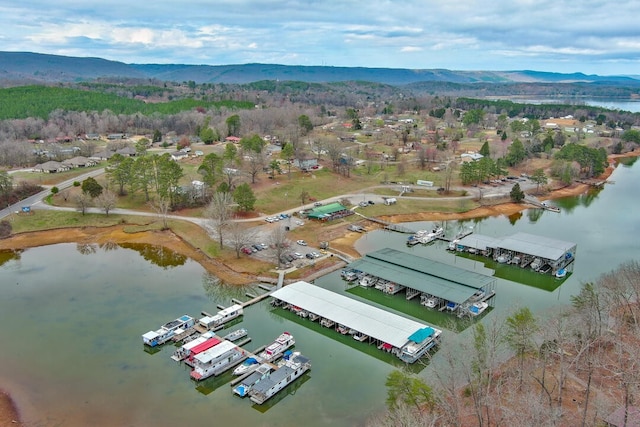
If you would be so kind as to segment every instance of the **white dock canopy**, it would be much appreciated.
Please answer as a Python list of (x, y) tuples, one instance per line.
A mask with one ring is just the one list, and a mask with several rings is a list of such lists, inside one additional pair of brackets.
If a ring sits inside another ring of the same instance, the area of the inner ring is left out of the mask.
[[(273, 292), (272, 297), (301, 308), (367, 335), (397, 348), (401, 348), (409, 342), (409, 337), (416, 332), (429, 326), (383, 310), (303, 281), (298, 281)], [(440, 334), (441, 331), (434, 329), (434, 334)]]

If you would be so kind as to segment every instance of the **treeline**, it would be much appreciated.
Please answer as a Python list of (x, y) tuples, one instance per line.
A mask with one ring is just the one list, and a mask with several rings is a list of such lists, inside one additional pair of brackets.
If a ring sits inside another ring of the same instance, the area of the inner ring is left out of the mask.
[(116, 114), (134, 114), (151, 115), (155, 113), (164, 114), (176, 114), (180, 112), (200, 108), (204, 110), (223, 108), (232, 109), (249, 109), (254, 107), (254, 103), (246, 101), (237, 101), (231, 100), (215, 101), (199, 100), (188, 98), (162, 103), (146, 103), (141, 100), (121, 97), (113, 94), (67, 88), (40, 86), (23, 86), (4, 89), (0, 89), (0, 120), (13, 119), (23, 119), (31, 117), (47, 119), (52, 111), (58, 110), (82, 112), (87, 111), (95, 111), (100, 112), (108, 110)]
[(605, 108), (585, 105), (563, 104), (528, 104), (518, 103), (507, 100), (490, 100), (461, 97), (456, 99), (454, 103), (454, 107), (462, 110), (468, 111), (477, 109), (497, 114), (504, 113), (510, 118), (519, 117), (524, 117), (532, 119), (544, 119), (552, 117), (561, 117), (571, 115), (580, 120), (591, 120), (612, 121), (617, 125), (627, 127), (640, 122), (640, 114), (628, 112), (610, 110)]
[[(585, 283), (577, 295), (571, 297), (571, 304), (553, 309), (536, 316), (526, 307), (515, 309), (508, 318), (476, 323), (470, 330), (471, 339), (452, 343), (440, 352), (430, 375), (417, 377), (404, 371), (394, 371), (387, 377), (388, 411), (367, 424), (374, 427), (406, 425), (438, 426), (600, 426), (616, 410), (628, 414), (617, 425), (632, 425), (634, 409), (640, 390), (640, 303), (640, 263), (630, 261), (603, 275), (594, 283)], [(504, 353), (511, 355), (511, 359), (505, 362)]]

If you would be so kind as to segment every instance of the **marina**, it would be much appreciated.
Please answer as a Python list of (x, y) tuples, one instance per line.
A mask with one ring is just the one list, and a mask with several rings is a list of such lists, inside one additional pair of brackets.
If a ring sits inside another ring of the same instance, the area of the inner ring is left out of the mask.
[(529, 268), (536, 272), (564, 277), (575, 259), (577, 248), (577, 244), (547, 237), (520, 232), (503, 238), (495, 238), (477, 234), (463, 238), (456, 242), (455, 251), (476, 254), (491, 258), (495, 261), (502, 264), (510, 264), (524, 268)]
[(362, 258), (351, 263), (346, 269), (361, 272), (361, 278), (358, 284), (363, 287), (373, 287), (385, 293), (392, 295), (404, 290), (407, 301), (420, 295), (421, 304), (428, 308), (442, 311), (446, 310), (461, 317), (478, 315), (468, 310), (472, 304), (478, 300), (478, 295), (482, 295), (482, 301), (487, 303), (487, 307), (495, 294), (496, 279), (489, 276), (390, 248), (385, 248), (367, 254)]
[(322, 326), (329, 327), (336, 327), (336, 332), (340, 333), (337, 328), (345, 328), (348, 332), (353, 330), (353, 336), (357, 335), (368, 342), (389, 351), (406, 363), (414, 363), (439, 343), (442, 331), (418, 322), (386, 311), (319, 287), (303, 281), (298, 281), (272, 293), (273, 305), (289, 309), (294, 306), (302, 308), (310, 313), (316, 314)]

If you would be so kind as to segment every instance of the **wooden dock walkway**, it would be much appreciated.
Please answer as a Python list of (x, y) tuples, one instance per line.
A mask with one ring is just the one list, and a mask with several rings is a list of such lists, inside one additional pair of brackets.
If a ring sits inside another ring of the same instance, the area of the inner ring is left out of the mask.
[(393, 223), (375, 218), (368, 217), (363, 215), (356, 211), (355, 214), (369, 221), (383, 225), (385, 229), (402, 233), (409, 234), (414, 234), (417, 232), (402, 225)]

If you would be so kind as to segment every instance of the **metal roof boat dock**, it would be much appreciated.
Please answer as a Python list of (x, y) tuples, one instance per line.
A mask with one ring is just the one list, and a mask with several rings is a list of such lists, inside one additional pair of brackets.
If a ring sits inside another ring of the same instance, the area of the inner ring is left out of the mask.
[(449, 301), (459, 305), (467, 303), (471, 300), (481, 291), (487, 296), (495, 294), (496, 279), (489, 276), (411, 254), (390, 248), (386, 248), (367, 254), (362, 258), (351, 263), (347, 268), (357, 270), (372, 276), (404, 286), (407, 290), (407, 300), (420, 293), (424, 295), (437, 297), (443, 300), (444, 304)]
[(503, 238), (495, 238), (476, 234), (462, 238), (457, 242), (456, 251), (474, 252), (491, 257), (497, 262), (515, 264), (523, 268), (531, 266), (532, 270), (555, 274), (557, 270), (564, 268), (574, 261), (577, 248), (576, 243), (564, 241), (542, 236), (520, 232)]
[(277, 305), (285, 304), (314, 314), (314, 318), (322, 323), (326, 319), (330, 325), (336, 324), (360, 334), (365, 334), (382, 348), (390, 351), (398, 357), (409, 363), (413, 363), (430, 349), (438, 343), (441, 331), (418, 322), (383, 310), (303, 281), (298, 281), (273, 292), (272, 296)]

